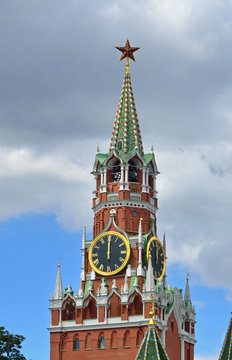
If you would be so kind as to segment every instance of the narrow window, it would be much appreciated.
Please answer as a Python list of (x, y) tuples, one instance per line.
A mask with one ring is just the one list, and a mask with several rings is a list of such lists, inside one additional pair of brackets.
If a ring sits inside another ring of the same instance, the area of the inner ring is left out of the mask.
[(172, 317), (171, 322), (171, 329), (173, 333), (174, 331), (174, 321)]
[(74, 350), (80, 350), (80, 346), (79, 339), (77, 338), (75, 338), (74, 343)]
[(122, 150), (122, 140), (119, 140), (117, 144), (118, 144), (118, 150)]
[(124, 348), (130, 347), (130, 331), (128, 330), (126, 331), (125, 331), (124, 335), (124, 339), (123, 344)]
[(100, 336), (99, 339), (99, 349), (105, 349), (105, 343), (104, 336)]

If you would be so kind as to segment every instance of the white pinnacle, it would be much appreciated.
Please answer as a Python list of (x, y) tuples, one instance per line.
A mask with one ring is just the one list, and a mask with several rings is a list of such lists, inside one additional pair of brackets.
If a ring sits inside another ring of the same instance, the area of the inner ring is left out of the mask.
[(190, 301), (191, 303), (191, 298), (189, 284), (189, 274), (187, 274), (186, 285), (184, 299), (186, 301)]
[(153, 267), (152, 269), (151, 257), (149, 257), (148, 266), (148, 270), (146, 272), (146, 286), (145, 288), (147, 292), (152, 291), (154, 291), (155, 286), (154, 282)]
[(58, 267), (57, 276), (56, 281), (54, 293), (53, 299), (62, 299), (63, 297), (63, 291), (61, 275), (60, 268), (60, 264), (59, 262)]

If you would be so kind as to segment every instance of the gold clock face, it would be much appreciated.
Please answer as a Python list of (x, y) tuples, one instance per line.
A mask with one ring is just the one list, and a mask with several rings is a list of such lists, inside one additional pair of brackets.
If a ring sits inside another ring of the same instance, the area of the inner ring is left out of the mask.
[(90, 247), (89, 254), (89, 261), (92, 267), (95, 271), (97, 273), (104, 276), (108, 276), (116, 274), (120, 272), (126, 265), (129, 259), (130, 255), (130, 246), (128, 241), (125, 236), (119, 233), (111, 231), (107, 231), (97, 236), (93, 242)]
[(149, 241), (147, 247), (147, 261), (150, 261), (149, 256), (150, 253), (151, 255), (151, 259), (153, 270), (154, 277), (156, 280), (161, 279), (164, 275), (165, 271), (166, 261), (164, 250), (162, 245), (160, 241), (157, 237), (152, 237)]

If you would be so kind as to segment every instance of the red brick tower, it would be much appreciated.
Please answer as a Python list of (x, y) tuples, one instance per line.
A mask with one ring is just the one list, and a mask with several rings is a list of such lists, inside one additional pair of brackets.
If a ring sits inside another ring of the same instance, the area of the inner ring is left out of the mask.
[(126, 360), (135, 359), (139, 347), (146, 331), (150, 305), (150, 295), (154, 295), (155, 322), (163, 343), (171, 360), (193, 360), (195, 339), (194, 335), (195, 313), (191, 303), (188, 279), (184, 299), (181, 291), (166, 285), (165, 263), (166, 259), (166, 246), (165, 235), (162, 245), (157, 237), (156, 224), (157, 198), (156, 179), (158, 172), (153, 151), (144, 155), (138, 119), (131, 84), (129, 65), (129, 58), (134, 59), (133, 52), (139, 48), (131, 48), (128, 40), (124, 48), (118, 48), (122, 53), (122, 58), (127, 58), (125, 77), (113, 129), (109, 152), (105, 155), (97, 151), (93, 172), (96, 182), (93, 201), (94, 220), (93, 233), (93, 240), (87, 241), (85, 227), (83, 232), (82, 247), (82, 265), (79, 291), (74, 295), (71, 286), (63, 293), (60, 270), (59, 265), (54, 295), (50, 299), (51, 320), (50, 329), (51, 349), (50, 360), (99, 359), (107, 359), (112, 355), (115, 359)]

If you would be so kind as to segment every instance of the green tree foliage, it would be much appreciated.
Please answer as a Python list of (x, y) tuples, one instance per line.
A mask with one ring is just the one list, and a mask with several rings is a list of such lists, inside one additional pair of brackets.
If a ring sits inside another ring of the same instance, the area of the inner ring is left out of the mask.
[(20, 352), (20, 350), (22, 346), (21, 344), (25, 339), (23, 336), (10, 334), (4, 327), (0, 327), (0, 360), (26, 360), (26, 359)]

